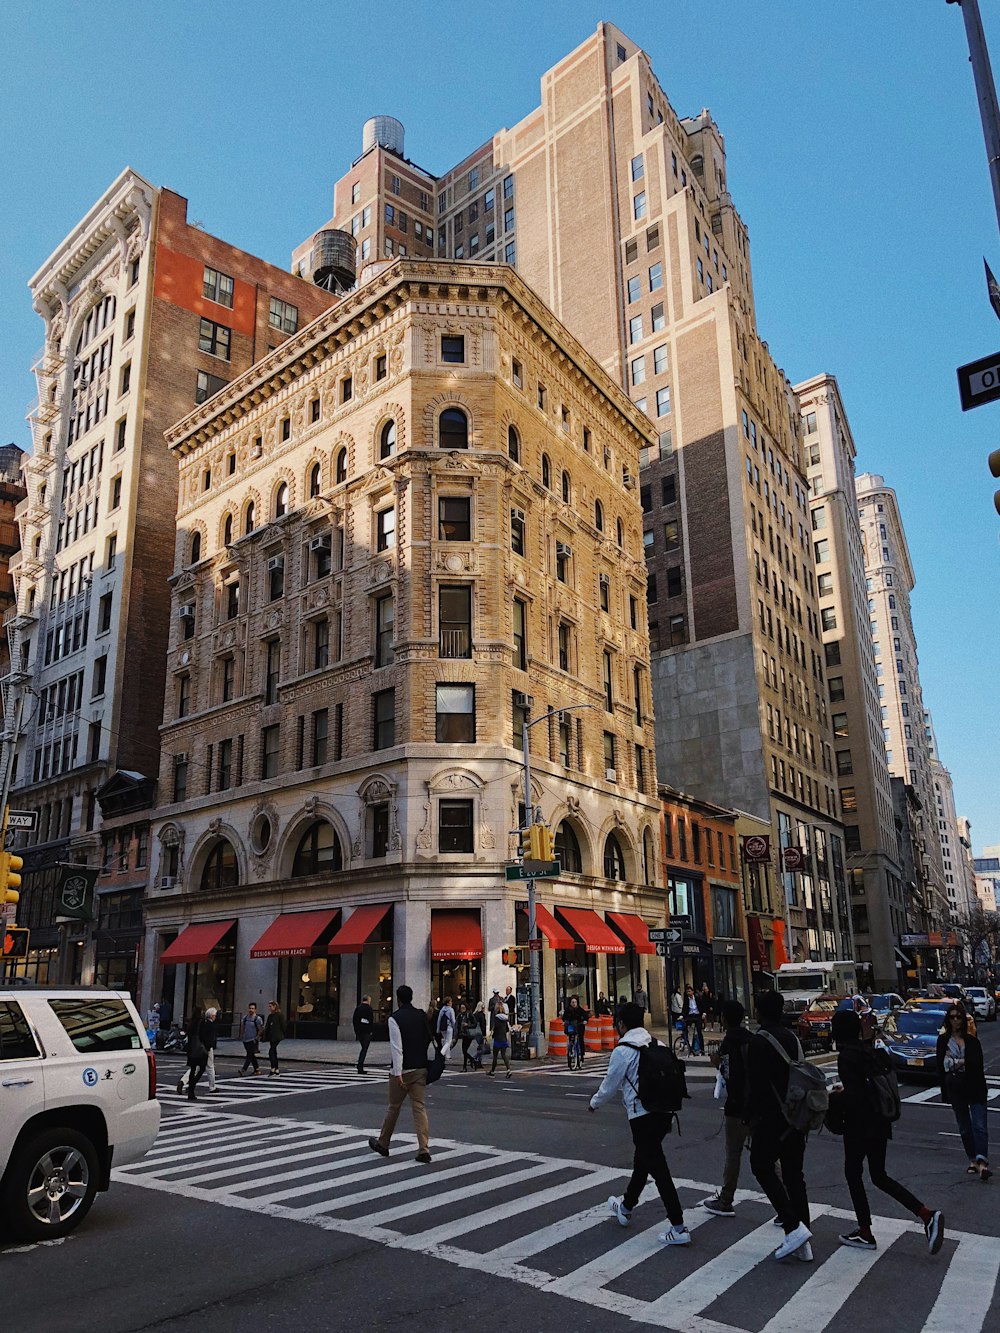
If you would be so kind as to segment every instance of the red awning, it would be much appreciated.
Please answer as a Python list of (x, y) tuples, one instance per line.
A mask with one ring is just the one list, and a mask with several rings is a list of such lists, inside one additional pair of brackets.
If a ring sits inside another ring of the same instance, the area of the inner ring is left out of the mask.
[(640, 917), (634, 914), (608, 911), (606, 916), (626, 937), (634, 947), (637, 953), (644, 954), (655, 954), (656, 950), (654, 943), (650, 942), (648, 934), (648, 926)]
[[(537, 927), (552, 948), (566, 950), (574, 950), (577, 942), (552, 914), (549, 910), (540, 904), (536, 904), (536, 921)], [(521, 910), (527, 915), (526, 909)]]
[(483, 956), (483, 944), (480, 912), (476, 910), (432, 910), (431, 931), (431, 959), (477, 959)]
[(341, 927), (328, 946), (328, 954), (361, 954), (364, 945), (390, 908), (389, 904), (361, 906), (357, 908)]
[(160, 962), (167, 965), (202, 962), (208, 958), (226, 933), (235, 923), (235, 919), (188, 925), (173, 942), (162, 953)]
[(325, 909), (313, 911), (281, 914), (265, 931), (250, 950), (250, 958), (306, 957), (310, 954), (319, 936), (326, 930), (337, 915), (339, 909)]
[(625, 954), (626, 946), (602, 919), (592, 909), (581, 909), (559, 908), (560, 913), (581, 938), (588, 953)]

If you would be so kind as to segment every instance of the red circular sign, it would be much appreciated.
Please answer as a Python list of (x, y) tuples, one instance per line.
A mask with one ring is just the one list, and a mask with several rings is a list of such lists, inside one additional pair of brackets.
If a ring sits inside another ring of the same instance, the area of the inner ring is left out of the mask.
[(748, 856), (757, 859), (766, 857), (768, 850), (768, 843), (765, 838), (758, 836), (748, 836), (745, 841), (745, 849)]

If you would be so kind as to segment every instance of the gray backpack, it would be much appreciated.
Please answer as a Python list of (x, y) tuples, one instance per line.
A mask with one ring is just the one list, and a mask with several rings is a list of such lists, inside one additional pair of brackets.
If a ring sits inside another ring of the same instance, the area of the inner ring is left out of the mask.
[(805, 1059), (801, 1045), (796, 1037), (798, 1058), (793, 1060), (778, 1040), (761, 1028), (758, 1034), (764, 1038), (788, 1065), (788, 1087), (784, 1100), (779, 1099), (783, 1116), (790, 1127), (803, 1133), (822, 1129), (829, 1106), (829, 1095), (825, 1074)]

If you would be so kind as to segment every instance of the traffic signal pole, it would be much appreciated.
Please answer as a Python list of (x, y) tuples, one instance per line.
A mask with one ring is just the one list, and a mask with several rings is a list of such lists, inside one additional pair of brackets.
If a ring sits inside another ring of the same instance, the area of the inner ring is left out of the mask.
[[(531, 995), (531, 1030), (529, 1036), (529, 1045), (535, 1059), (544, 1053), (545, 1043), (541, 1028), (540, 977), (540, 952), (534, 942), (538, 939), (537, 931), (535, 878), (527, 880), (528, 904), (529, 979)], [(531, 786), (529, 728), (531, 724), (525, 719), (522, 724), (525, 820), (528, 825), (534, 822)]]
[(996, 213), (1000, 227), (1000, 113), (979, 7), (978, 0), (948, 0), (948, 3), (958, 3), (962, 10), (985, 142)]

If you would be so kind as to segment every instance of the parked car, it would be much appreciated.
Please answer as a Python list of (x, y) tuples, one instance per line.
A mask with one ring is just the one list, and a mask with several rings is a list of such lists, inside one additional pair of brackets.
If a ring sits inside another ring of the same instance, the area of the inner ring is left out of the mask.
[(971, 1005), (977, 1018), (982, 1018), (988, 1021), (996, 1021), (997, 1015), (997, 1006), (995, 998), (985, 987), (973, 986), (965, 988), (966, 1005)]
[(156, 1065), (144, 1027), (128, 994), (87, 988), (56, 989), (0, 986), (0, 1229), (15, 1239), (30, 1241), (62, 1237), (84, 1220), (98, 1192), (109, 1189), (112, 1167), (140, 1160), (154, 1144), (160, 1125), (160, 1106), (156, 1099)]
[(886, 1051), (899, 1075), (936, 1077), (936, 1045), (940, 1027), (938, 1010), (906, 1006), (887, 1015), (875, 1042), (876, 1047)]
[(903, 1006), (904, 1002), (903, 998), (895, 993), (881, 993), (865, 997), (880, 1023), (889, 1013)]

